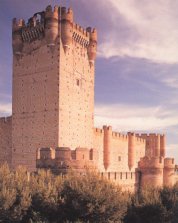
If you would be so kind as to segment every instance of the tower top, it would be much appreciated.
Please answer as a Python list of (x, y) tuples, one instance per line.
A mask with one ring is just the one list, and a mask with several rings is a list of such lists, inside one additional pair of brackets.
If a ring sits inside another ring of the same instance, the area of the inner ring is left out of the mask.
[(69, 48), (73, 41), (77, 42), (87, 48), (88, 58), (91, 66), (94, 62), (96, 57), (97, 45), (97, 32), (95, 28), (93, 29), (89, 27), (85, 29), (78, 25), (74, 23), (73, 12), (72, 8), (68, 8), (64, 7), (54, 6), (54, 8), (49, 4), (44, 11), (38, 12), (34, 14), (31, 18), (29, 18), (27, 23), (22, 19), (18, 20), (14, 17), (12, 26), (13, 48), (14, 54), (23, 54), (24, 45), (32, 42), (38, 40), (45, 40), (47, 45), (51, 46), (55, 45), (58, 38), (61, 38), (64, 48), (65, 53)]

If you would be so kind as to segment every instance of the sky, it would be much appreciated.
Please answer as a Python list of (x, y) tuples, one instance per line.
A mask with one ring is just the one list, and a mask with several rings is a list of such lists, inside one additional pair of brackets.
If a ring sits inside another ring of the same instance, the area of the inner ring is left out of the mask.
[(104, 125), (112, 125), (113, 130), (125, 133), (131, 131), (143, 133), (165, 133), (167, 137), (167, 156), (174, 156), (178, 164), (178, 10), (178, 0), (99, 0), (55, 0), (51, 1), (47, 0), (0, 0), (0, 103), (0, 116), (7, 116), (11, 114), (12, 62), (11, 33), (11, 22), (13, 17), (28, 19), (36, 12), (44, 10), (47, 5), (72, 6), (74, 13), (74, 21), (85, 28), (89, 26), (97, 28), (98, 34), (98, 50), (96, 63), (95, 82), (95, 127), (101, 127)]

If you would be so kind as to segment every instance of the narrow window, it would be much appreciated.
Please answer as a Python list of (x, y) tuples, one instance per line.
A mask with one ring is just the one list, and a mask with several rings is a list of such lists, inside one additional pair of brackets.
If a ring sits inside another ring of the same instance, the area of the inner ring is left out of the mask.
[(121, 159), (121, 156), (118, 156), (118, 160), (120, 163)]
[(122, 171), (120, 174), (120, 179), (122, 179)]
[(116, 181), (117, 178), (117, 174), (116, 171), (114, 177)]
[(80, 84), (80, 83), (79, 79), (76, 79), (76, 83), (78, 87)]

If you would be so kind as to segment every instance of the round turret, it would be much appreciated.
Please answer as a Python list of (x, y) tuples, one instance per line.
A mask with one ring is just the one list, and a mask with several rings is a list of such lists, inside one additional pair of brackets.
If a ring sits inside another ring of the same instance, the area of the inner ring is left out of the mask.
[(97, 46), (97, 32), (95, 28), (92, 31), (91, 27), (88, 27), (87, 30), (88, 33), (89, 31), (90, 41), (89, 39), (88, 52), (88, 56), (90, 65), (93, 65), (96, 58)]
[(13, 19), (12, 28), (12, 42), (13, 50), (14, 54), (21, 54), (22, 52), (23, 47), (22, 34), (21, 36), (22, 32), (22, 29), (25, 25), (25, 23), (23, 19), (20, 19), (18, 22), (16, 18)]
[(44, 159), (42, 160), (49, 159), (54, 159), (54, 149), (52, 148), (40, 148), (40, 159)]
[(175, 171), (175, 166), (174, 159), (172, 158), (165, 158), (164, 161), (164, 165), (163, 180), (164, 186), (168, 187), (172, 187), (174, 185)]
[(130, 171), (135, 165), (135, 137), (134, 133), (128, 133), (128, 164)]
[(71, 158), (71, 152), (70, 148), (66, 147), (57, 147), (55, 150), (55, 158), (63, 161), (70, 160)]
[(58, 35), (58, 7), (56, 6), (54, 7), (54, 11), (53, 11), (51, 6), (49, 6), (51, 5), (47, 6), (45, 13), (45, 38), (47, 42), (48, 45), (51, 46), (55, 45), (56, 39)]
[(105, 126), (103, 127), (104, 131), (104, 166), (106, 171), (109, 168), (110, 164), (110, 152), (111, 148), (112, 132), (112, 128), (110, 125), (109, 127)]
[(160, 141), (160, 156), (165, 157), (165, 151), (166, 139), (165, 135), (162, 135)]
[(160, 135), (158, 134), (155, 138), (155, 150), (154, 155), (157, 157), (161, 156), (160, 155)]
[(141, 159), (138, 164), (138, 169), (141, 173), (141, 181), (140, 183), (141, 187), (162, 187), (163, 185), (163, 158), (154, 157), (150, 158), (146, 156), (142, 158)]
[(66, 8), (64, 7), (62, 7), (61, 10), (61, 37), (63, 45), (65, 52), (69, 47), (70, 49), (71, 42), (72, 44), (73, 28), (73, 12), (71, 8), (69, 8), (66, 12)]

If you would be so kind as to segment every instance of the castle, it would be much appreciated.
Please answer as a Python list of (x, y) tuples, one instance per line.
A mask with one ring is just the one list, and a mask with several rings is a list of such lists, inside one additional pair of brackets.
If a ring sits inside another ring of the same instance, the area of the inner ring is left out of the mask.
[(94, 92), (95, 70), (95, 61), (97, 49), (97, 30), (89, 28), (84, 29), (73, 21), (73, 12), (71, 8), (47, 6), (46, 10), (41, 12), (36, 13), (29, 19), (27, 24), (22, 20), (13, 19), (12, 30), (13, 62), (13, 84), (12, 107), (12, 117), (0, 118), (0, 165), (5, 161), (13, 168), (19, 165), (25, 165), (31, 172), (38, 168), (50, 168), (55, 172), (65, 172), (71, 168), (79, 172), (83, 172), (86, 168), (94, 168), (107, 178), (131, 190), (134, 190), (139, 187), (145, 185), (149, 185), (155, 187), (174, 185), (175, 179), (175, 168), (174, 159), (165, 157), (166, 146), (165, 139), (165, 135), (155, 134), (137, 134), (130, 132), (125, 135), (112, 131), (112, 126), (103, 126), (104, 129), (94, 128)]

